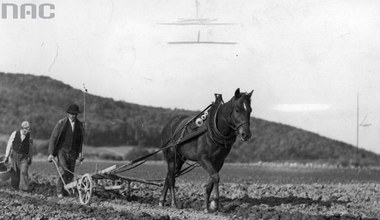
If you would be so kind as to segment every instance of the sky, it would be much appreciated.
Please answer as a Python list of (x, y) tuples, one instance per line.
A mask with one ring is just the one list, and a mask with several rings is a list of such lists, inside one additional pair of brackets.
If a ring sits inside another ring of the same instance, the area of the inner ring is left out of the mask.
[[(380, 1), (374, 0), (236, 0), (232, 1), (220, 0), (87, 0), (47, 1), (1, 0), (0, 3), (13, 3), (19, 6), (24, 3), (44, 4), (49, 3), (54, 5), (54, 10), (46, 11), (55, 14), (51, 19), (32, 18), (30, 14), (24, 19), (14, 19), (10, 16), (0, 19), (0, 71), (4, 72), (43, 75), (62, 81), (78, 89), (83, 89), (83, 83), (91, 94), (149, 106), (202, 110), (214, 100), (214, 93), (222, 93), (225, 100), (230, 99), (237, 88), (246, 92), (254, 91), (252, 98), (253, 117), (286, 124), (317, 133), (324, 136), (355, 145), (358, 137), (360, 147), (380, 154)], [(207, 21), (209, 25), (184, 25), (190, 21)], [(361, 125), (357, 136), (357, 118)]]

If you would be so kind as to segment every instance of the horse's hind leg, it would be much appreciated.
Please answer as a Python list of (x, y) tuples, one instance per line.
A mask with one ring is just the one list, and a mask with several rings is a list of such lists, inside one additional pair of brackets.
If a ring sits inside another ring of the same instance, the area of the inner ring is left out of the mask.
[(175, 163), (174, 161), (170, 161), (169, 163), (168, 161), (168, 172), (166, 180), (172, 199), (171, 204), (172, 207), (176, 207), (175, 189)]
[(161, 196), (159, 200), (159, 205), (162, 206), (164, 205), (166, 199), (168, 188), (170, 191), (172, 199), (171, 203), (172, 207), (176, 207), (175, 190), (174, 191), (175, 183), (175, 178), (176, 164), (175, 160), (174, 153), (169, 151), (165, 156), (167, 163), (167, 169), (168, 169), (163, 189)]
[(165, 201), (166, 199), (168, 188), (169, 182), (168, 184), (168, 180), (169, 178), (167, 173), (167, 176), (166, 176), (163, 188), (160, 199), (159, 200), (159, 206), (164, 206)]
[(176, 156), (174, 159), (168, 166), (170, 172), (168, 174), (169, 178), (168, 179), (169, 184), (169, 188), (172, 198), (171, 208), (172, 207), (177, 207), (177, 204), (175, 196), (175, 178), (176, 174), (180, 172), (183, 164), (184, 164), (184, 160), (179, 157), (181, 156), (177, 155)]
[(174, 190), (175, 178), (175, 162), (172, 160), (168, 160), (167, 163), (167, 169), (168, 169), (164, 184), (164, 185), (161, 196), (159, 200), (159, 205), (163, 207), (166, 199), (168, 189), (169, 189), (172, 196), (172, 206), (174, 206), (176, 205), (175, 200)]
[(160, 199), (159, 200), (159, 206), (164, 206), (164, 204), (166, 200), (167, 192), (170, 186), (172, 181), (170, 180), (174, 177), (171, 177), (173, 172), (172, 171), (173, 169), (171, 164), (173, 163), (173, 158), (175, 158), (171, 155), (174, 153), (169, 150), (171, 149), (167, 149), (163, 151), (165, 160), (167, 164), (167, 174), (165, 179), (163, 188)]

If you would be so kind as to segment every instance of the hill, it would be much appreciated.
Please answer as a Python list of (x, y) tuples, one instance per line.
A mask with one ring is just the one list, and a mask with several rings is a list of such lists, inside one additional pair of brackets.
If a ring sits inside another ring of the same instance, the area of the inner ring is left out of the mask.
[(249, 141), (237, 144), (237, 150), (231, 152), (230, 159), (236, 161), (238, 157), (240, 162), (259, 161), (276, 161), (317, 162), (334, 164), (338, 164), (342, 166), (356, 165), (380, 165), (380, 156), (372, 152), (363, 149), (359, 149), (346, 143), (324, 137), (312, 132), (310, 132), (287, 125), (271, 122), (255, 118), (251, 127), (252, 137)]
[[(313, 161), (337, 163), (344, 165), (359, 163), (367, 165), (380, 165), (380, 156), (372, 152), (356, 148), (348, 144), (323, 137), (317, 134), (290, 126), (251, 117), (251, 129), (254, 136), (247, 142), (237, 142), (227, 159), (230, 162), (281, 161)], [(66, 116), (65, 111), (69, 104), (76, 103), (83, 109), (83, 92), (59, 81), (43, 76), (37, 76), (25, 74), (14, 74), (0, 73), (0, 112), (1, 116), (0, 123), (0, 134), (8, 134), (13, 130), (19, 127), (21, 120), (29, 120), (33, 126), (33, 134), (34, 138), (43, 140), (48, 139), (57, 120)], [(147, 147), (159, 147), (159, 134), (164, 124), (173, 116), (180, 113), (197, 114), (195, 112), (179, 109), (171, 109), (139, 105), (88, 94), (86, 98), (86, 144), (94, 146), (118, 146), (123, 145)]]
[[(22, 119), (28, 120), (32, 123), (34, 137), (40, 139), (48, 139), (55, 124), (61, 118), (66, 117), (66, 110), (68, 105), (76, 102), (83, 111), (83, 92), (59, 81), (43, 76), (38, 76), (19, 74), (10, 74), (0, 73), (0, 114), (2, 115), (0, 123), (0, 133), (7, 134), (12, 130), (18, 128)], [(168, 120), (172, 115), (187, 111), (181, 110), (174, 110), (143, 106), (91, 95), (86, 95), (86, 134), (87, 136), (86, 143), (97, 146), (135, 145), (142, 146), (157, 146), (159, 135), (163, 122)], [(81, 120), (84, 114), (79, 114)]]

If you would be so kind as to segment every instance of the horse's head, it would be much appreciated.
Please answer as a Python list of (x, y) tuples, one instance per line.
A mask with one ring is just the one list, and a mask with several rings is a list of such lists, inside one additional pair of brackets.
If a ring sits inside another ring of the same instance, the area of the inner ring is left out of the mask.
[(249, 93), (240, 93), (240, 89), (239, 88), (235, 91), (235, 95), (234, 95), (232, 108), (231, 117), (232, 122), (235, 128), (237, 133), (240, 137), (242, 141), (246, 141), (251, 137), (250, 124), (250, 115), (252, 110), (251, 107), (251, 98), (253, 91), (253, 90)]

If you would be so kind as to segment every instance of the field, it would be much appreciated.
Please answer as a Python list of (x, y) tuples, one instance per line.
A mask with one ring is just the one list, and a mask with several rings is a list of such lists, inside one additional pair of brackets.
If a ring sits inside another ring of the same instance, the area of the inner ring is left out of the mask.
[[(206, 174), (200, 167), (177, 179), (177, 198), (179, 202), (179, 209), (157, 206), (161, 187), (133, 184), (133, 193), (128, 199), (118, 194), (109, 193), (96, 195), (89, 206), (81, 205), (76, 197), (66, 197), (61, 200), (55, 197), (55, 191), (56, 171), (53, 164), (42, 161), (35, 161), (30, 168), (33, 190), (29, 193), (15, 191), (10, 188), (9, 183), (0, 182), (0, 216), (4, 219), (375, 219), (380, 218), (380, 179), (379, 170), (373, 169), (342, 169), (327, 167), (293, 166), (289, 164), (226, 164), (221, 171), (221, 210), (216, 213), (204, 213), (203, 202), (204, 185), (207, 178)], [(121, 175), (143, 179), (161, 180), (165, 177), (166, 167), (162, 162), (151, 162)], [(121, 162), (97, 161), (86, 161), (81, 165), (77, 167), (77, 173), (81, 174), (94, 172), (96, 166), (101, 169)]]

